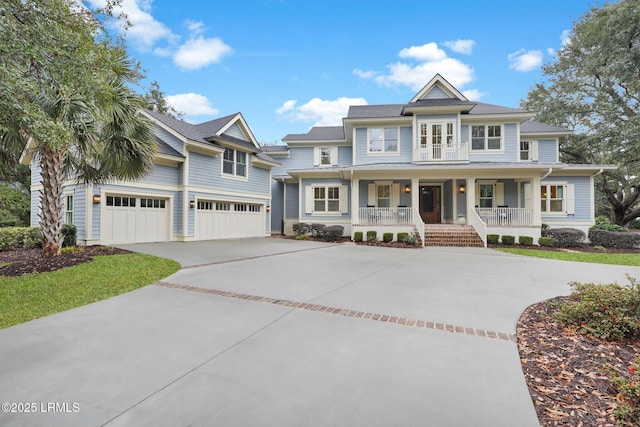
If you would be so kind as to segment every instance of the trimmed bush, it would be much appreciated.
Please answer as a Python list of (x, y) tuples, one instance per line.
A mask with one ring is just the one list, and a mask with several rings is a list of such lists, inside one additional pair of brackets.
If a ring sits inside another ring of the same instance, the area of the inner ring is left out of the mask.
[(65, 224), (62, 226), (61, 233), (63, 238), (62, 247), (72, 247), (76, 245), (77, 233), (77, 229), (75, 225), (69, 224)]
[(336, 241), (342, 237), (345, 228), (339, 225), (330, 225), (332, 226), (328, 226), (324, 227), (323, 232), (323, 238), (328, 241)]
[(14, 227), (8, 227), (6, 228), (0, 228), (0, 251), (6, 251), (11, 249), (19, 245), (21, 238), (22, 232), (21, 234), (20, 228)]
[(640, 334), (640, 285), (636, 279), (629, 277), (630, 285), (622, 286), (615, 283), (603, 285), (599, 284), (574, 282), (570, 284), (573, 289), (570, 301), (559, 304), (555, 317), (567, 325), (575, 327), (582, 333), (598, 338), (613, 340), (628, 339), (636, 339)]
[(325, 225), (326, 224), (312, 223), (310, 226), (310, 231), (312, 236), (315, 237), (322, 237), (324, 233)]
[(415, 233), (415, 232), (408, 235), (404, 242), (405, 244), (413, 246), (417, 245), (418, 241), (418, 233)]
[(292, 225), (293, 231), (296, 236), (303, 234), (310, 234), (311, 232), (311, 227), (309, 224), (305, 223), (296, 223)]
[(632, 248), (640, 241), (640, 235), (635, 233), (623, 232), (616, 232), (593, 228), (589, 230), (589, 240), (593, 246), (599, 246), (611, 248)]
[(490, 244), (496, 244), (499, 242), (499, 238), (500, 236), (496, 234), (487, 234), (487, 243)]
[(584, 232), (580, 230), (571, 228), (548, 228), (542, 233), (543, 237), (551, 237), (555, 239), (555, 246), (565, 248), (578, 246), (578, 245), (583, 242), (586, 236)]
[(513, 245), (515, 242), (515, 236), (509, 235), (503, 235), (501, 239), (502, 243), (506, 245)]
[(354, 241), (357, 242), (362, 242), (363, 240), (363, 232), (359, 231), (358, 231), (354, 233)]
[(367, 242), (376, 242), (378, 241), (377, 236), (377, 231), (371, 231), (371, 230), (366, 232), (366, 236)]
[(554, 247), (555, 245), (555, 239), (551, 237), (543, 237), (545, 236), (538, 238), (538, 243), (540, 246), (547, 247)]
[(529, 246), (533, 245), (533, 237), (527, 236), (519, 236), (518, 239), (518, 243), (521, 245)]
[(41, 231), (39, 227), (32, 227), (25, 229), (23, 239), (23, 248), (28, 249), (37, 248), (42, 246), (42, 235)]
[(591, 227), (590, 230), (593, 229), (600, 229), (608, 231), (617, 232), (627, 232), (630, 230), (627, 228), (616, 224), (602, 223), (601, 224), (597, 224)]
[(600, 215), (595, 217), (595, 224), (597, 225), (606, 224), (610, 224), (610, 220), (607, 216), (603, 215)]
[(397, 233), (397, 241), (403, 243), (405, 243), (409, 236), (409, 233), (407, 232), (401, 232)]
[(383, 233), (383, 241), (386, 243), (388, 243), (392, 241), (393, 239), (393, 233), (387, 232), (385, 233)]
[(296, 240), (307, 240), (311, 237), (307, 234), (301, 234), (296, 236)]

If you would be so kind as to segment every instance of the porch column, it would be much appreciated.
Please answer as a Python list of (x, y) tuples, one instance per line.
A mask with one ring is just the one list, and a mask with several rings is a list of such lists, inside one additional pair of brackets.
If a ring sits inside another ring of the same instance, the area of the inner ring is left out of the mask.
[(454, 224), (457, 223), (457, 198), (458, 186), (457, 179), (454, 178), (452, 181), (452, 221)]
[(351, 178), (351, 226), (359, 224), (359, 179), (355, 178)]
[(475, 191), (475, 178), (466, 178), (465, 186), (466, 188), (466, 215), (468, 224), (472, 216), (475, 208), (475, 198), (476, 200)]
[(412, 216), (415, 212), (415, 215), (419, 215), (419, 190), (420, 192), (419, 183), (419, 179), (417, 178), (412, 178), (411, 181), (411, 198)]
[(542, 226), (541, 212), (540, 208), (541, 204), (541, 176), (535, 176), (531, 178), (532, 188), (532, 207), (533, 213), (532, 220), (534, 226)]

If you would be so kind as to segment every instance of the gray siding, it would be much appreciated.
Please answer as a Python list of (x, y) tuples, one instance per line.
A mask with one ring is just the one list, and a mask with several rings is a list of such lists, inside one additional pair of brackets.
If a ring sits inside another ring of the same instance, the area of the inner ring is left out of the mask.
[[(375, 205), (375, 201), (368, 201), (368, 185), (376, 182), (373, 180), (360, 180), (358, 185), (359, 197), (359, 207), (366, 207), (370, 205)], [(405, 186), (411, 185), (411, 180), (394, 180), (391, 182), (399, 184), (400, 189), (399, 200), (398, 206), (411, 207), (412, 198), (411, 193), (405, 193), (404, 190)]]
[(224, 135), (227, 135), (236, 138), (241, 139), (246, 141), (247, 139), (246, 137), (237, 123), (235, 123), (227, 129), (224, 133)]
[(283, 195), (283, 191), (284, 183), (273, 180), (272, 185), (271, 213), (271, 229), (272, 233), (281, 233), (282, 229), (282, 221), (284, 217)]
[(546, 163), (554, 163), (558, 161), (557, 155), (558, 149), (556, 140), (538, 140), (538, 161)]
[(461, 125), (461, 131), (460, 140), (461, 144), (467, 144), (468, 149), (470, 152), (470, 129), (469, 125)]
[(518, 208), (518, 199), (517, 195), (518, 188), (517, 183), (513, 180), (498, 180), (504, 183), (504, 204), (510, 208)]
[(269, 170), (258, 168), (251, 165), (251, 161), (249, 161), (248, 172), (248, 180), (233, 179), (221, 176), (221, 156), (212, 157), (196, 153), (189, 153), (189, 181), (190, 185), (197, 186), (219, 190), (237, 191), (249, 193), (269, 195), (271, 184)]
[(85, 239), (86, 233), (86, 214), (87, 216), (86, 207), (86, 192), (86, 186), (82, 185), (77, 185), (79, 186), (74, 186), (73, 223), (76, 227), (77, 231), (77, 239)]
[[(461, 193), (458, 191), (456, 191), (456, 207), (457, 211), (454, 220), (456, 220), (458, 215), (462, 214), (466, 215), (467, 204), (466, 201), (466, 193)], [(458, 189), (462, 185), (466, 185), (466, 180), (456, 180), (455, 188)]]
[(286, 184), (286, 218), (291, 219), (295, 218), (299, 218), (299, 186), (296, 182), (296, 184)]
[(155, 165), (153, 169), (139, 181), (142, 182), (159, 184), (170, 185), (178, 185), (181, 180), (181, 176), (179, 168), (161, 165)]
[(313, 168), (314, 156), (314, 151), (313, 147), (290, 147), (290, 158), (278, 158), (276, 161), (282, 165), (275, 167), (272, 171), (273, 175), (284, 175), (288, 169), (306, 169)]
[(339, 147), (338, 148), (338, 166), (351, 166), (353, 161), (353, 151), (351, 146), (341, 146)]
[[(356, 134), (354, 143), (356, 155), (356, 164), (394, 163), (402, 163), (411, 162), (413, 158), (413, 148), (412, 127), (406, 126), (401, 126), (399, 132), (399, 154), (368, 154), (368, 146), (367, 136), (368, 132), (367, 128), (356, 128)], [(390, 124), (384, 127), (392, 127)]]
[(39, 156), (35, 155), (30, 165), (31, 175), (31, 186), (35, 185), (40, 184), (41, 180), (41, 169), (39, 161)]
[(31, 191), (31, 201), (30, 222), (30, 226), (34, 227), (39, 225), (39, 221), (40, 199), (40, 191)]
[(319, 184), (330, 184), (343, 185), (347, 187), (348, 192), (350, 185), (349, 181), (327, 178), (319, 178), (317, 179), (303, 179), (301, 184), (302, 186), (300, 193), (300, 197), (302, 201), (303, 208), (299, 215), (301, 219), (307, 222), (329, 223), (333, 220), (341, 220), (350, 218), (350, 193), (347, 203), (347, 212), (341, 214), (331, 215), (312, 215), (305, 212), (306, 209), (304, 205), (306, 198), (306, 188), (308, 185)]
[(421, 99), (435, 99), (450, 98), (443, 89), (442, 90), (439, 86), (435, 86)]
[(169, 132), (163, 129), (156, 125), (155, 131), (155, 135), (164, 142), (180, 153), (184, 155), (184, 145), (182, 141)]
[(442, 212), (443, 210), (443, 216), (445, 220), (452, 218), (453, 210), (452, 184), (452, 183), (451, 179), (443, 183), (443, 193), (441, 197), (443, 205)]
[(568, 177), (563, 176), (559, 177), (549, 176), (542, 184), (557, 182), (566, 182), (574, 185), (574, 201), (575, 215), (559, 216), (542, 215), (542, 222), (556, 222), (593, 221), (593, 216), (591, 209), (591, 201), (593, 197), (592, 190), (591, 181), (589, 176)]
[(182, 236), (183, 234), (182, 226), (183, 216), (183, 201), (182, 192), (177, 191), (173, 193), (173, 227), (172, 232), (173, 236)]

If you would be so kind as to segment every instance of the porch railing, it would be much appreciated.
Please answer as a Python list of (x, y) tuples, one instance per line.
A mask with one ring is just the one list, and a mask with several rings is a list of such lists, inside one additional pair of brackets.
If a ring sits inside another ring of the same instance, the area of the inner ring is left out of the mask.
[(472, 211), (471, 217), (469, 219), (469, 224), (472, 225), (482, 240), (485, 248), (487, 247), (487, 240), (486, 223), (482, 220), (477, 211)]
[(529, 208), (476, 208), (475, 211), (483, 222), (484, 223), (489, 226), (533, 226), (533, 211)]
[(413, 210), (414, 216), (414, 220), (415, 218), (414, 224), (416, 228), (421, 239), (421, 243), (423, 248), (425, 245), (425, 224), (422, 219), (418, 211), (417, 210)]
[(359, 212), (358, 225), (413, 225), (412, 213), (412, 209), (407, 207), (387, 208), (378, 208), (360, 207)]
[(468, 152), (466, 143), (462, 143), (460, 144), (428, 144), (419, 146), (415, 151), (414, 156), (415, 161), (424, 162), (435, 162), (458, 161), (464, 161), (468, 160)]

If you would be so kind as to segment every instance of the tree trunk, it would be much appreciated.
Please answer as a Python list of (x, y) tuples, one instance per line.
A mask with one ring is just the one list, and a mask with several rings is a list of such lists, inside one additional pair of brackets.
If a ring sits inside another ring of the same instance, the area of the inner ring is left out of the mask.
[(54, 256), (60, 253), (62, 242), (62, 237), (61, 233), (63, 212), (62, 193), (64, 174), (63, 168), (65, 157), (65, 151), (52, 148), (46, 144), (42, 144), (39, 152), (43, 189), (40, 195), (40, 201), (41, 207), (39, 216), (42, 235), (42, 240), (43, 254), (46, 256)]

